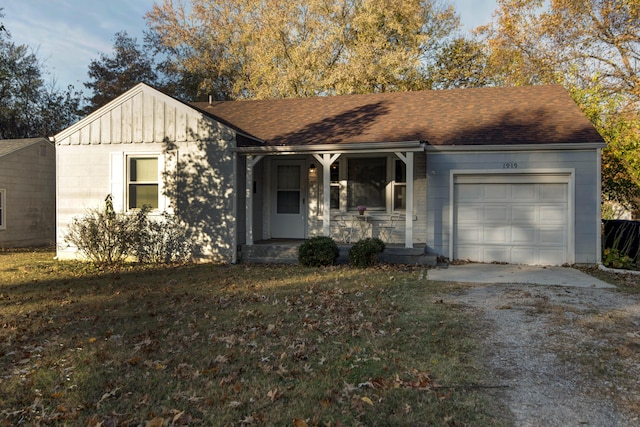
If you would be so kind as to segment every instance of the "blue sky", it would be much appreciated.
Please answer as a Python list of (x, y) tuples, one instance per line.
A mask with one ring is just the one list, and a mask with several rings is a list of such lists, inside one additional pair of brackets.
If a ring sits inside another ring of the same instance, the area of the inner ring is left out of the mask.
[[(113, 43), (113, 37), (116, 32), (123, 30), (142, 43), (142, 32), (146, 27), (143, 15), (152, 8), (153, 0), (0, 0), (0, 7), (5, 16), (0, 19), (11, 34), (13, 43), (25, 44), (37, 51), (38, 57), (45, 61), (45, 66), (50, 74), (46, 81), (54, 81), (59, 88), (65, 88), (69, 84), (74, 85), (76, 89), (84, 89), (82, 83), (88, 80), (87, 68), (91, 60), (98, 58), (100, 53), (110, 53)], [(489, 22), (496, 5), (496, 0), (450, 0), (460, 15), (465, 31)]]

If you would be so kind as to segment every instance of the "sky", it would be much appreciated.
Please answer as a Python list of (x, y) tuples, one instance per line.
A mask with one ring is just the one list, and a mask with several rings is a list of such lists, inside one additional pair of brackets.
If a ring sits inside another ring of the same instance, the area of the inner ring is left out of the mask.
[[(0, 20), (11, 34), (11, 40), (16, 44), (30, 46), (44, 62), (45, 67), (49, 75), (45, 76), (47, 82), (53, 82), (59, 89), (72, 85), (79, 90), (84, 90), (83, 82), (89, 80), (87, 73), (88, 65), (102, 53), (111, 54), (115, 32), (126, 31), (130, 37), (135, 37), (142, 44), (143, 32), (146, 28), (144, 16), (157, 0), (0, 0), (0, 9), (4, 16)], [(459, 13), (464, 30), (468, 31), (478, 26), (489, 23), (496, 6), (496, 0), (449, 0)]]

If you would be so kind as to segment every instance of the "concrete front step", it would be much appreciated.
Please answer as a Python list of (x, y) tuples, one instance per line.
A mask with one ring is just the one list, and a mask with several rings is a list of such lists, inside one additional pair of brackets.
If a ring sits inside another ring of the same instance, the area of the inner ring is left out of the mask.
[[(302, 242), (272, 243), (266, 242), (249, 246), (243, 245), (241, 249), (240, 261), (243, 263), (264, 264), (296, 264), (298, 261), (298, 251)], [(400, 264), (436, 266), (436, 255), (425, 255), (423, 248), (409, 248), (388, 246), (379, 258), (380, 262), (391, 264)], [(338, 245), (340, 252), (337, 262), (339, 264), (348, 264), (348, 254), (352, 245)]]

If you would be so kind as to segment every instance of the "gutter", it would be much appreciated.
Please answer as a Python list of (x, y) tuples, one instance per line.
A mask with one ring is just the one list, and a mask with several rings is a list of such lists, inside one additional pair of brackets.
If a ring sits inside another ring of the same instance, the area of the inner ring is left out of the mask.
[(447, 145), (441, 146), (425, 145), (425, 151), (434, 153), (443, 152), (490, 152), (521, 151), (545, 151), (568, 150), (589, 150), (606, 147), (606, 144), (599, 142), (592, 142), (590, 143), (571, 143), (549, 144), (524, 144), (502, 145)]
[(379, 143), (380, 142), (357, 143), (331, 144), (296, 145), (297, 146), (271, 146), (249, 147), (240, 147), (232, 148), (231, 151), (243, 154), (307, 154), (333, 152), (348, 153), (369, 153), (379, 151), (411, 151), (415, 152), (424, 151), (427, 144), (426, 141), (401, 141), (397, 142)]

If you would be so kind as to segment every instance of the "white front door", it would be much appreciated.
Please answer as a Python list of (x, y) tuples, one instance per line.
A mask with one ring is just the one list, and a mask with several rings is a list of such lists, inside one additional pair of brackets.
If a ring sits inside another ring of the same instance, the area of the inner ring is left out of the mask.
[(301, 239), (305, 238), (306, 208), (306, 195), (304, 177), (304, 161), (286, 160), (273, 161), (273, 181), (271, 223), (271, 238), (288, 238)]

